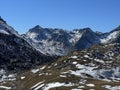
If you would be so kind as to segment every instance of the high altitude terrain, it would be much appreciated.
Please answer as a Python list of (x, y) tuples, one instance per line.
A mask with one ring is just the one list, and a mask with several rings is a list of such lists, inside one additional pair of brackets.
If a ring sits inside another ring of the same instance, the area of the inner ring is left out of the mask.
[(94, 32), (89, 28), (80, 29), (76, 29), (72, 31), (69, 31), (60, 29), (44, 28), (43, 28), (38, 25), (28, 31), (26, 34), (22, 35), (34, 48), (35, 46), (35, 49), (45, 54), (54, 55), (63, 56), (61, 55), (66, 55), (71, 51), (74, 49), (77, 50), (79, 50), (91, 47), (92, 45), (99, 44), (105, 44), (109, 43), (118, 42), (119, 44), (120, 40), (120, 27), (118, 27), (110, 32), (108, 33), (100, 33)]
[(5, 20), (3, 20), (0, 16), (0, 90), (56, 90), (109, 90), (120, 90), (120, 55), (120, 26), (116, 28), (110, 32), (106, 33), (100, 33), (92, 31), (90, 28), (78, 29), (76, 29), (72, 31), (63, 30), (61, 29), (43, 28), (38, 25), (32, 28), (25, 34), (21, 35), (16, 32), (12, 27), (7, 24)]

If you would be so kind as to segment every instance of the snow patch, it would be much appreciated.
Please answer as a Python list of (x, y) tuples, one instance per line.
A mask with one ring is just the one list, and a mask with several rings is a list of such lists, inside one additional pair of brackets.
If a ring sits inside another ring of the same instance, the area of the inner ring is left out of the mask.
[(0, 88), (4, 89), (9, 90), (12, 88), (10, 87), (4, 86), (0, 86)]
[(46, 66), (44, 66), (39, 69), (42, 70), (46, 68)]
[(81, 74), (85, 73), (94, 77), (96, 77), (96, 72), (92, 70), (98, 67), (92, 67), (79, 64), (78, 64), (77, 63), (76, 67), (81, 70), (74, 71), (70, 70), (70, 73), (77, 76), (85, 77), (85, 76)]
[(80, 86), (77, 88), (85, 88), (85, 86)]
[[(45, 80), (40, 82), (31, 87), (30, 89), (32, 89), (38, 86), (38, 84), (39, 86), (40, 84), (39, 88), (44, 85), (40, 85), (41, 84), (44, 82), (45, 82)], [(37, 88), (35, 89), (37, 90)]]
[(71, 83), (68, 84), (56, 82), (54, 83), (50, 83), (46, 85), (43, 89), (44, 90), (48, 90), (52, 88), (64, 86), (69, 87), (75, 85)]
[(84, 55), (85, 58), (91, 58), (87, 55)]
[(11, 81), (17, 80), (16, 79), (15, 74), (12, 74), (6, 75), (6, 72), (5, 72), (1, 74), (0, 75), (1, 79), (0, 77), (0, 82)]
[(100, 41), (102, 41), (100, 42), (104, 44), (107, 43), (112, 39), (115, 39), (117, 37), (117, 33), (120, 31), (115, 31), (115, 32), (108, 34), (110, 35), (107, 34), (101, 37)]
[(22, 76), (21, 79), (25, 79), (25, 76)]
[(70, 89), (73, 90), (83, 90), (81, 89)]
[(87, 66), (89, 65), (86, 66), (86, 65), (77, 64), (76, 67), (77, 68), (80, 70), (72, 71), (74, 70), (70, 70), (66, 73), (69, 73), (80, 77), (87, 78), (90, 76), (91, 77), (102, 80), (107, 81), (113, 80), (114, 81), (120, 81), (120, 67), (113, 68), (109, 69), (103, 69), (105, 68), (101, 69), (96, 69), (99, 67), (94, 65), (95, 64), (91, 65)]
[(7, 31), (3, 30), (0, 29), (0, 33), (1, 33), (5, 34), (10, 35)]
[(60, 75), (60, 77), (66, 77), (66, 75)]
[(110, 90), (120, 90), (120, 86), (116, 86), (104, 85), (105, 86), (101, 86), (103, 87)]
[(99, 59), (95, 59), (93, 60), (104, 64), (104, 61)]
[(40, 85), (33, 90), (40, 90), (40, 88), (41, 88), (45, 85), (43, 84)]
[(92, 84), (86, 84), (86, 86), (90, 87), (94, 87), (96, 85)]
[(79, 58), (76, 56), (71, 56), (70, 58), (75, 59)]
[(35, 74), (36, 73), (40, 70), (38, 69), (34, 69), (30, 71)]
[(57, 66), (57, 62), (56, 64), (53, 65), (56, 66)]
[(77, 64), (77, 62), (73, 62), (73, 64)]

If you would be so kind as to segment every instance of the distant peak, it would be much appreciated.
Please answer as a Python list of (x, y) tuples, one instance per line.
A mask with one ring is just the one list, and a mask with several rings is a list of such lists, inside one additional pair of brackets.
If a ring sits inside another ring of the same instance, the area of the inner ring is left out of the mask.
[(72, 31), (77, 31), (84, 30), (89, 31), (90, 30), (91, 32), (91, 28), (87, 27), (87, 28), (75, 29)]
[(92, 28), (86, 27), (88, 28), (79, 29), (82, 31), (86, 33), (90, 32), (94, 32), (90, 29)]
[(38, 33), (41, 29), (43, 29), (41, 26), (37, 25), (36, 26), (30, 29), (29, 32), (34, 32)]
[(83, 30), (90, 31), (92, 31), (91, 28), (87, 27), (88, 28), (83, 28)]
[(0, 21), (6, 24), (6, 22), (0, 15)]
[(37, 25), (33, 28), (37, 29), (41, 29), (42, 27), (38, 25)]

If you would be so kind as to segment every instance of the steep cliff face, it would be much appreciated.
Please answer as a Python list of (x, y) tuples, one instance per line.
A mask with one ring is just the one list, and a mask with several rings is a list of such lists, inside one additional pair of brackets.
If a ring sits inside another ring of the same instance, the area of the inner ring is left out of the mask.
[(0, 19), (0, 68), (2, 68), (12, 70), (22, 69), (29, 68), (35, 65), (44, 63), (45, 62), (52, 60), (52, 57), (46, 56), (39, 52), (35, 49), (26, 41), (10, 26), (4, 21), (2, 20), (4, 19)]
[(100, 43), (99, 38), (95, 32), (93, 32), (90, 28), (86, 28), (81, 31), (83, 32), (82, 36), (75, 45), (74, 47), (78, 50), (80, 50), (84, 49), (89, 48), (93, 45)]

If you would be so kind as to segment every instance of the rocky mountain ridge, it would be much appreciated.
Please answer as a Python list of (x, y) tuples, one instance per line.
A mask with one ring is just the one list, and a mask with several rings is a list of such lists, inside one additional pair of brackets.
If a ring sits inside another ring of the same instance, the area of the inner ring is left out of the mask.
[[(119, 90), (120, 88), (120, 52), (120, 27), (118, 27), (110, 32), (106, 33), (95, 32), (93, 31), (89, 28), (80, 29), (76, 29), (72, 31), (68, 31), (60, 29), (43, 28), (38, 25), (31, 29), (25, 34), (24, 35), (20, 35), (10, 26), (1, 18), (0, 19), (0, 90)], [(57, 55), (58, 56), (62, 56), (61, 57), (57, 59)]]
[(43, 28), (38, 25), (36, 26), (35, 27), (30, 29), (26, 34), (22, 35), (35, 49), (43, 53), (44, 54), (51, 55), (55, 55), (62, 56), (66, 55), (74, 48), (76, 50), (80, 50), (85, 49), (97, 44), (106, 44), (116, 42), (118, 42), (119, 44), (120, 40), (120, 28), (118, 27), (111, 31), (112, 32), (106, 33), (97, 33), (91, 30), (90, 28), (76, 29), (72, 31), (68, 31), (61, 29), (44, 28)]

